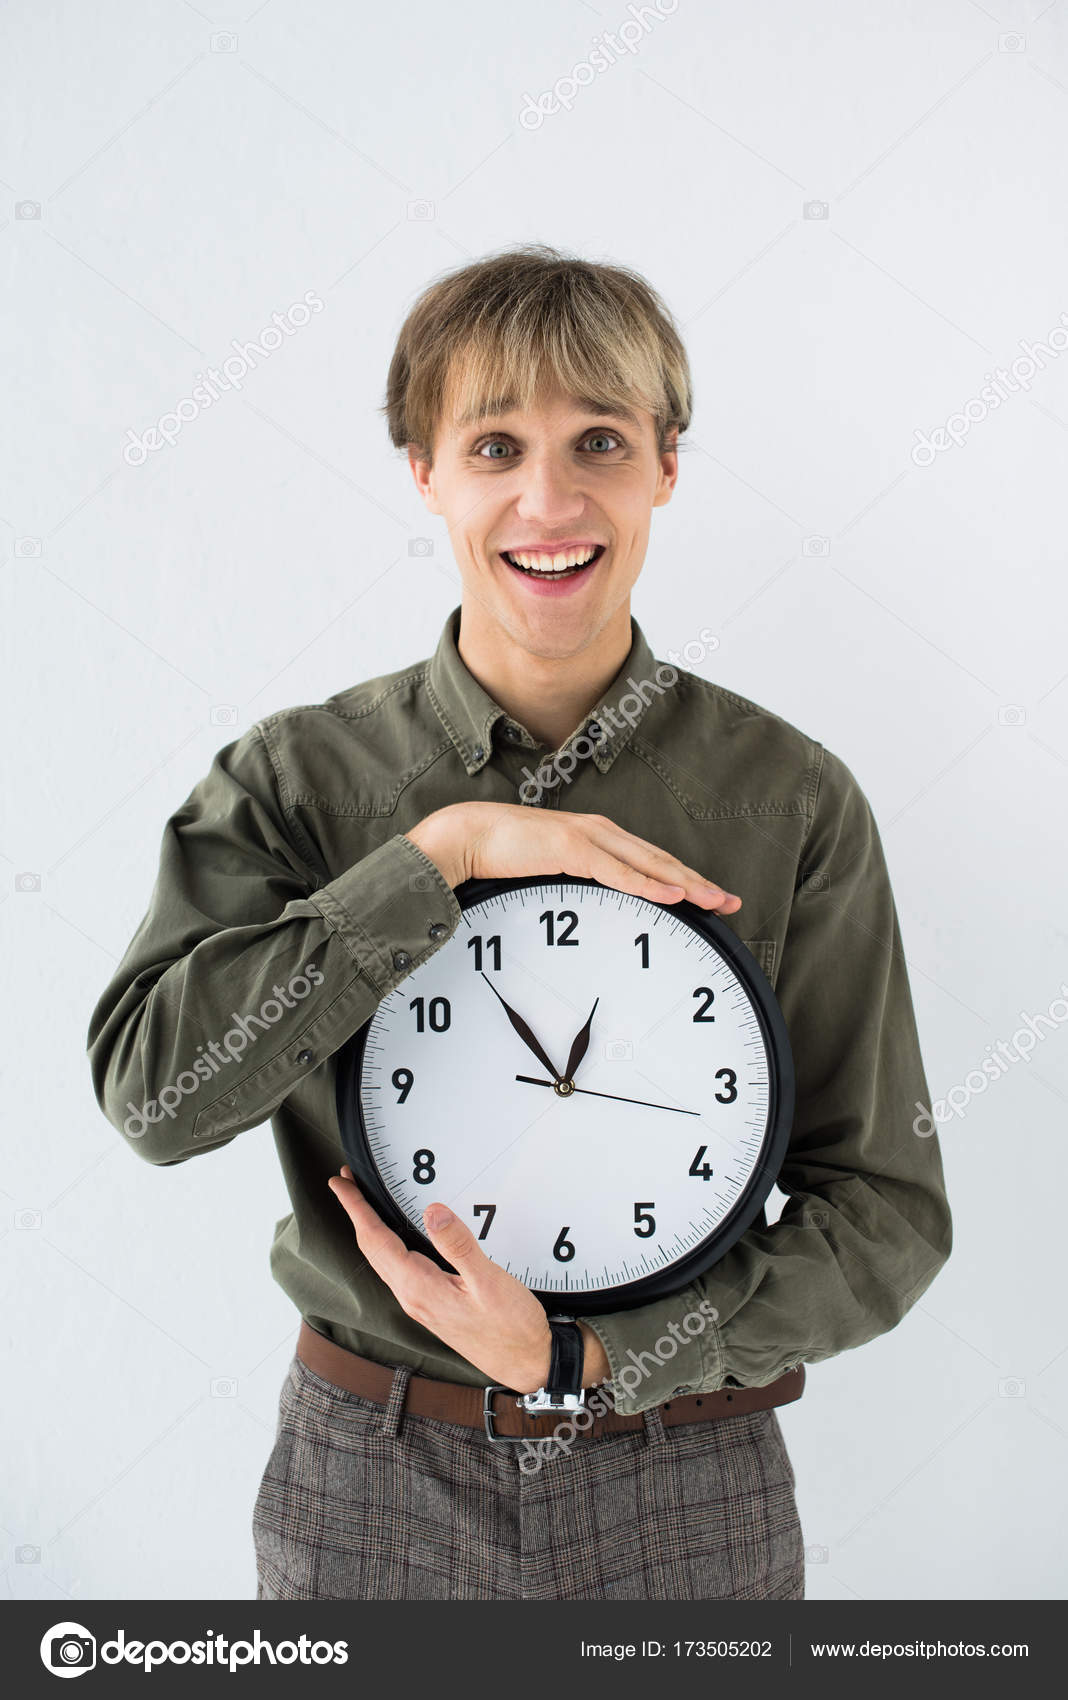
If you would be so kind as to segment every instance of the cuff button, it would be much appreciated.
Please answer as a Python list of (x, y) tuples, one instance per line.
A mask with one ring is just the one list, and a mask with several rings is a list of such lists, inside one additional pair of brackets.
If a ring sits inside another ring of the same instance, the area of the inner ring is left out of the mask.
[(442, 923), (434, 923), (429, 928), (429, 936), (431, 940), (438, 941), (445, 937), (448, 932), (448, 928), (446, 924)]
[(402, 949), (393, 954), (393, 965), (396, 969), (401, 970), (407, 968), (411, 962), (411, 955)]
[(312, 1062), (313, 1058), (312, 1050), (304, 1049), (298, 1055), (296, 1060), (300, 1064), (305, 1066)]

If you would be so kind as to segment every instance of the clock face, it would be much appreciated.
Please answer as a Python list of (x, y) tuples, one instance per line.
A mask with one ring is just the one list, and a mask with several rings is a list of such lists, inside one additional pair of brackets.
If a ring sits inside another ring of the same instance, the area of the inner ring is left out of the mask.
[(472, 882), (458, 893), (463, 917), (452, 939), (390, 993), (343, 1053), (337, 1094), (343, 1139), (354, 1174), (405, 1241), (441, 1261), (422, 1232), (422, 1212), (432, 1200), (444, 1202), (470, 1226), (484, 1253), (548, 1301), (586, 1312), (628, 1307), (683, 1285), (727, 1250), (758, 1212), (782, 1164), (792, 1113), (793, 1075), (785, 1026), (770, 986), (752, 956), (722, 922), (689, 904), (659, 905), (583, 879), (538, 879)]

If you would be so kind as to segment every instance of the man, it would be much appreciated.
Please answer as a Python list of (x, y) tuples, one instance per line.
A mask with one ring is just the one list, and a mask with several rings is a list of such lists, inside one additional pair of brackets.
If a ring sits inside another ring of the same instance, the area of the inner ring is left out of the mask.
[[(830, 751), (776, 715), (684, 669), (659, 667), (629, 605), (647, 550), (652, 511), (671, 499), (692, 398), (686, 355), (667, 308), (636, 274), (533, 246), (490, 257), (437, 280), (407, 315), (391, 365), (384, 412), (428, 509), (445, 520), (464, 589), (431, 658), (307, 706), (271, 714), (226, 748), (167, 825), (152, 905), (92, 1018), (88, 1047), (98, 1102), (142, 1158), (164, 1167), (225, 1144), (270, 1116), (294, 1211), (277, 1225), (271, 1268), (303, 1317), (253, 1518), (260, 1598), (803, 1598), (803, 1549), (791, 1468), (774, 1408), (800, 1395), (804, 1368), (892, 1329), (933, 1279), (951, 1251), (951, 1223), (888, 873), (873, 815), (849, 768)], [(454, 935), (460, 916), (455, 890), (472, 877), (576, 874), (669, 906), (684, 897), (727, 919), (775, 985), (794, 1050), (797, 1104), (780, 1186), (790, 1197), (774, 1225), (763, 1214), (720, 1261), (681, 1291), (634, 1310), (551, 1325), (537, 1297), (490, 1259), (442, 1199), (427, 1202), (426, 1235), (455, 1273), (406, 1248), (363, 1196), (343, 1162), (334, 1098), (337, 1051), (401, 982)], [(580, 1386), (605, 1394), (594, 1423), (522, 1415), (516, 1399), (556, 1382), (560, 1354), (579, 1348)], [(491, 1397), (496, 1436), (483, 1423), (481, 1392), (491, 1383), (513, 1391)]]

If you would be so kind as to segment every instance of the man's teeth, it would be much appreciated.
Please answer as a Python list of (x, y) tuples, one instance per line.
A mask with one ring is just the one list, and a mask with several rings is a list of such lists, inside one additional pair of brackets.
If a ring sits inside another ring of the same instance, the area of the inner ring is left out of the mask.
[(578, 550), (552, 555), (545, 552), (530, 553), (511, 551), (505, 551), (505, 558), (513, 564), (526, 570), (549, 576), (586, 564), (596, 555), (599, 546), (590, 546)]

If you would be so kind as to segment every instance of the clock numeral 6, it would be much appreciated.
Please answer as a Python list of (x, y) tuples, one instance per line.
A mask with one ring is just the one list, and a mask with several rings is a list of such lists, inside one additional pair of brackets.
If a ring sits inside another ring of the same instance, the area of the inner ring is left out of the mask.
[(569, 1261), (575, 1257), (575, 1247), (566, 1237), (569, 1231), (569, 1227), (565, 1225), (561, 1230), (553, 1248), (553, 1255), (559, 1261)]
[(634, 1216), (635, 1220), (634, 1233), (639, 1237), (651, 1237), (655, 1232), (655, 1219), (650, 1213), (655, 1207), (655, 1201), (642, 1202), (634, 1202)]
[(702, 1144), (698, 1149), (688, 1170), (689, 1175), (707, 1181), (713, 1177), (713, 1169), (708, 1163), (702, 1161), (707, 1150), (707, 1145)]
[(476, 1205), (472, 1207), (475, 1218), (484, 1213), (488, 1213), (478, 1235), (480, 1241), (485, 1239), (494, 1217), (497, 1207), (494, 1203), (486, 1205)]
[[(451, 1021), (451, 1007), (448, 998), (439, 996), (430, 999), (425, 1012), (431, 1031), (442, 1032), (449, 1028)], [(416, 1011), (416, 1026), (419, 1033), (424, 1032), (424, 1007), (427, 1001), (421, 996), (417, 996), (410, 1000), (408, 1007)]]
[(404, 1103), (415, 1079), (412, 1071), (406, 1068), (397, 1068), (391, 1076), (392, 1085), (398, 1090), (399, 1096), (397, 1101), (399, 1105)]
[(714, 1000), (714, 991), (710, 988), (702, 986), (694, 989), (692, 996), (698, 998), (703, 996), (705, 1000), (694, 1014), (692, 1018), (694, 1022), (711, 1022), (715, 1020), (715, 1015), (705, 1014)]
[[(474, 963), (476, 972), (481, 972), (483, 965), (483, 940), (481, 935), (475, 935), (468, 942), (467, 948), (474, 950)], [(499, 935), (494, 935), (485, 940), (485, 944), (493, 956), (492, 967), (499, 972), (501, 966), (501, 940)]]
[[(547, 945), (578, 945), (580, 941), (570, 936), (578, 924), (578, 916), (573, 910), (560, 910), (554, 918), (553, 911), (546, 909), (539, 917), (539, 921), (546, 925)], [(555, 926), (557, 922), (566, 924), (563, 931), (556, 935)]]
[(435, 1159), (434, 1153), (427, 1149), (419, 1149), (413, 1155), (413, 1179), (420, 1184), (428, 1184), (436, 1178), (436, 1172), (434, 1167)]

